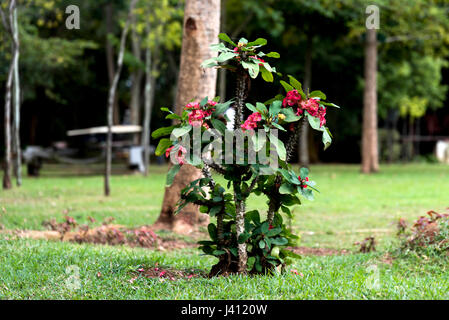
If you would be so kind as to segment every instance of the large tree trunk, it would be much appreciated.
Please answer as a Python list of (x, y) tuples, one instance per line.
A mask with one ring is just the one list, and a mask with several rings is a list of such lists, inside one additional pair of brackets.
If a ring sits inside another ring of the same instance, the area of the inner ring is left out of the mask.
[(106, 196), (110, 196), (110, 177), (111, 173), (112, 153), (112, 137), (113, 115), (113, 107), (121, 71), (123, 66), (123, 62), (126, 40), (128, 33), (129, 28), (131, 21), (132, 13), (136, 4), (137, 0), (132, 0), (130, 4), (129, 12), (125, 27), (122, 32), (120, 44), (119, 54), (117, 62), (117, 69), (115, 74), (109, 91), (108, 102), (107, 117), (108, 131), (107, 135), (106, 158), (105, 172), (104, 183), (104, 192)]
[(13, 28), (12, 32), (14, 45), (15, 49), (14, 72), (14, 120), (13, 124), (15, 155), (15, 164), (14, 166), (15, 170), (16, 182), (17, 186), (21, 186), (22, 182), (22, 165), (21, 156), (20, 129), (20, 89), (19, 66), (19, 62), (20, 46), (18, 24), (18, 11), (16, 7), (13, 12)]
[[(220, 23), (220, 0), (186, 0), (185, 9), (180, 69), (176, 102), (176, 113), (181, 114), (183, 107), (192, 99), (201, 99), (207, 96), (211, 98), (215, 96), (217, 73), (215, 69), (203, 69), (199, 66), (203, 60), (210, 58), (212, 54), (209, 49), (209, 45), (217, 41)], [(175, 217), (173, 213), (180, 196), (180, 191), (190, 182), (201, 177), (201, 171), (189, 165), (183, 165), (171, 186), (166, 188), (160, 216), (156, 223), (159, 227), (170, 228), (176, 232), (185, 233), (191, 232), (196, 224), (202, 221), (197, 206), (189, 204)]]
[(376, 172), (379, 170), (378, 147), (377, 118), (377, 37), (375, 29), (369, 29), (367, 32), (365, 47), (365, 81), (364, 98), (363, 121), (362, 144), (362, 173), (368, 173)]
[[(309, 149), (309, 122), (304, 122), (302, 123), (299, 145), (299, 165), (306, 167), (310, 164)], [(304, 84), (304, 88), (305, 92), (309, 92), (311, 87), (312, 75), (312, 52), (313, 38), (311, 35), (307, 35), (307, 44), (305, 56), (305, 61)]]

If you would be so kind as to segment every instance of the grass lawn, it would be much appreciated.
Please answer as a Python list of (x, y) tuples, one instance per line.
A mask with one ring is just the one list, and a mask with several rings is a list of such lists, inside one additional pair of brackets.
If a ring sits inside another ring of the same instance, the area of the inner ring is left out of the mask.
[[(207, 271), (214, 263), (214, 258), (200, 256), (195, 248), (161, 252), (152, 250), (27, 240), (11, 240), (0, 234), (0, 298), (60, 298), (93, 299), (102, 298), (125, 299), (266, 299), (351, 299), (382, 298), (386, 299), (449, 298), (448, 258), (406, 256), (385, 262), (384, 253), (394, 240), (395, 222), (401, 216), (410, 222), (429, 210), (444, 211), (449, 205), (449, 167), (441, 165), (384, 165), (379, 174), (368, 176), (359, 175), (359, 166), (341, 165), (311, 166), (311, 178), (317, 182), (320, 193), (313, 202), (304, 201), (304, 205), (295, 209), (296, 216), (291, 225), (302, 235), (302, 246), (356, 250), (353, 243), (373, 234), (379, 243), (378, 253), (323, 257), (309, 256), (298, 261), (294, 266), (303, 276), (288, 274), (269, 277), (237, 277), (206, 279), (199, 278), (161, 282), (157, 279), (137, 278), (134, 282), (130, 282), (139, 266), (153, 266), (157, 262), (162, 266), (184, 269), (192, 268)], [(91, 173), (102, 168), (81, 168), (47, 165), (39, 179), (25, 179), (23, 187), (0, 193), (0, 225), (5, 229), (43, 229), (41, 221), (69, 214), (81, 223), (87, 223), (89, 215), (99, 221), (107, 217), (115, 217), (115, 223), (133, 227), (152, 223), (157, 219), (162, 201), (166, 167), (152, 167), (150, 177), (118, 174), (112, 178), (112, 196), (106, 199), (102, 194), (102, 177)], [(79, 266), (81, 289), (71, 290), (66, 281), (71, 277), (66, 268), (73, 265)], [(248, 208), (265, 209), (265, 204), (257, 197), (249, 199)], [(379, 278), (379, 287), (367, 284), (374, 277)]]

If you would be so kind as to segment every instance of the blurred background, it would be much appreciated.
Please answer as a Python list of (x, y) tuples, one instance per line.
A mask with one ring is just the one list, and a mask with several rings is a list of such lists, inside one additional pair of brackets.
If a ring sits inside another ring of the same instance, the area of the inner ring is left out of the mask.
[[(386, 163), (418, 161), (435, 162), (448, 160), (447, 143), (449, 136), (449, 55), (449, 1), (375, 1), (339, 0), (222, 0), (220, 29), (234, 40), (244, 37), (251, 40), (260, 37), (268, 39), (268, 51), (278, 51), (282, 58), (271, 62), (284, 74), (291, 74), (301, 81), (309, 81), (311, 90), (323, 90), (329, 99), (342, 108), (328, 113), (328, 124), (335, 137), (332, 147), (323, 153), (320, 143), (320, 136), (309, 133), (308, 155), (311, 163), (360, 163), (363, 109), (366, 7), (370, 4), (377, 5), (380, 11), (380, 25), (377, 31), (378, 47), (378, 147), (380, 161)], [(81, 159), (92, 156), (86, 146), (104, 143), (105, 135), (68, 135), (69, 130), (106, 126), (108, 91), (114, 72), (121, 34), (129, 9), (128, 0), (25, 0), (18, 2), (19, 35), (20, 39), (21, 111), (20, 137), (23, 151), (30, 146), (78, 150), (75, 156)], [(143, 125), (145, 66), (150, 61), (154, 97), (150, 123), (151, 131), (168, 124), (159, 108), (167, 107), (173, 110), (177, 85), (182, 37), (184, 0), (139, 0), (132, 20), (124, 57), (124, 63), (113, 112), (114, 125)], [(3, 98), (11, 59), (11, 40), (4, 27), (0, 31), (0, 91)], [(266, 101), (282, 91), (258, 78), (252, 85), (249, 101)], [(233, 98), (234, 76), (220, 72), (217, 83), (217, 93), (223, 100)], [(66, 8), (71, 5), (79, 6), (80, 28), (68, 29)], [(132, 144), (141, 145), (141, 135), (137, 133), (125, 138)], [(0, 155), (4, 153), (4, 133), (2, 120), (0, 134)], [(437, 160), (436, 147), (439, 141), (444, 148), (439, 151), (441, 160)], [(9, 0), (1, 0), (2, 9), (6, 13)], [(4, 115), (4, 103), (0, 103), (0, 113)]]

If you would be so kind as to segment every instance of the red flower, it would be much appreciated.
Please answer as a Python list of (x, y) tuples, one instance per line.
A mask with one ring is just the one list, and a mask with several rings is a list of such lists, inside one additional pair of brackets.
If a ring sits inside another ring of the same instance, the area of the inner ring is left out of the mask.
[(299, 175), (298, 178), (301, 183), (301, 188), (305, 188), (304, 189), (308, 187), (306, 183), (307, 181), (308, 183), (309, 179), (307, 176), (305, 179), (302, 179)]
[(258, 122), (262, 120), (261, 114), (258, 112), (251, 114), (241, 127), (243, 130), (243, 131), (247, 130), (251, 130), (257, 128), (257, 122)]
[(292, 90), (288, 92), (287, 91), (286, 97), (283, 101), (283, 107), (292, 106), (297, 105), (300, 100), (301, 102), (301, 96), (298, 92), (297, 90)]
[[(184, 155), (185, 155), (187, 151), (183, 146), (180, 146), (179, 145), (177, 155), (176, 153), (175, 157), (178, 162), (178, 164), (182, 165), (186, 163)], [(172, 151), (175, 146), (173, 146), (167, 149), (165, 154), (167, 158), (169, 157)]]
[(273, 229), (274, 228), (270, 223), (269, 226), (269, 230)]

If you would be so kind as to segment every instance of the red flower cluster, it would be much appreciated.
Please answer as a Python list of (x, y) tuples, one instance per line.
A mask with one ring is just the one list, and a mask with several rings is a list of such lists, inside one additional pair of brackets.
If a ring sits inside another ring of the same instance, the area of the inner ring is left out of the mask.
[(188, 117), (188, 123), (194, 127), (198, 127), (202, 126), (206, 128), (207, 129), (209, 129), (209, 124), (205, 123), (204, 118), (209, 117), (215, 109), (213, 108), (217, 103), (217, 102), (210, 100), (207, 103), (202, 109), (199, 102), (192, 102), (188, 104), (185, 106), (185, 110), (190, 110)]
[(256, 128), (257, 128), (257, 122), (261, 121), (262, 119), (261, 114), (258, 112), (251, 114), (241, 127), (244, 130), (242, 131), (248, 130), (252, 130)]
[(303, 101), (301, 96), (297, 90), (292, 90), (288, 92), (285, 99), (284, 97), (283, 103), (283, 107), (292, 106), (298, 106), (296, 113), (298, 115), (302, 115), (305, 109), (311, 116), (316, 117), (320, 119), (320, 127), (326, 124), (326, 118), (325, 120), (326, 112), (326, 107), (320, 106), (319, 100), (312, 98)]
[[(180, 145), (176, 154), (175, 157), (178, 162), (178, 164), (182, 165), (186, 163), (185, 156), (185, 155), (187, 152), (187, 151), (184, 147)], [(175, 146), (172, 146), (166, 150), (166, 157), (169, 158), (170, 156), (170, 154)]]
[(301, 188), (305, 188), (304, 189), (308, 187), (306, 183), (307, 182), (309, 181), (309, 178), (307, 177), (304, 179), (301, 178), (301, 176), (298, 176), (298, 178), (301, 183)]

